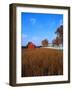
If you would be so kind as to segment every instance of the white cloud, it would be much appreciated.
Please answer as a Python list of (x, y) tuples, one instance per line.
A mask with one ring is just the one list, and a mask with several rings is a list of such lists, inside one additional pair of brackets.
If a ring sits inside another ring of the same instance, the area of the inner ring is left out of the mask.
[(30, 22), (33, 24), (37, 23), (36, 22), (36, 19), (34, 18), (30, 18)]
[(33, 36), (31, 39), (31, 40), (34, 44), (38, 46), (41, 45), (42, 38), (38, 36)]
[(60, 25), (63, 25), (63, 20), (61, 18), (60, 23)]
[(26, 34), (22, 34), (22, 39), (25, 38), (27, 38), (27, 35)]
[(28, 36), (26, 34), (22, 34), (21, 37), (21, 45), (24, 46), (27, 44), (27, 40)]

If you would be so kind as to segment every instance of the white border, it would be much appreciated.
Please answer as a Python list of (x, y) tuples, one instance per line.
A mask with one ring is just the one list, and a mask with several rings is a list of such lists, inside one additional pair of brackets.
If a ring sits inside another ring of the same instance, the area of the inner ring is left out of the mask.
[[(62, 81), (67, 81), (68, 79), (68, 11), (64, 9), (65, 10), (61, 9), (50, 9), (46, 8), (48, 9), (40, 8), (34, 8), (28, 7), (30, 8), (26, 7), (17, 7), (16, 10), (17, 19), (16, 17), (17, 26), (16, 24), (17, 31), (16, 36), (17, 36), (16, 39), (17, 37), (16, 42), (17, 40), (16, 44), (16, 48), (17, 46), (16, 51), (17, 49), (16, 54), (16, 83), (30, 83), (43, 82), (47, 82)], [(64, 36), (63, 35), (64, 39), (63, 37), (64, 41), (64, 45), (63, 50), (64, 48), (63, 55), (63, 71), (64, 75), (54, 76), (47, 76), (33, 77), (21, 77), (21, 12), (26, 12), (41, 13), (46, 13), (59, 14), (63, 14), (63, 18), (64, 16), (63, 20), (63, 24)]]

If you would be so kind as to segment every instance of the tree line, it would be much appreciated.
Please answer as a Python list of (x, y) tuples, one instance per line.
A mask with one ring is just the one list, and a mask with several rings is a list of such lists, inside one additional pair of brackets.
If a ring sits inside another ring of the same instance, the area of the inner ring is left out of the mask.
[[(62, 25), (58, 27), (55, 33), (56, 34), (56, 38), (53, 39), (51, 45), (52, 43), (52, 47), (53, 46), (57, 45), (56, 46), (62, 45), (63, 47), (63, 25)], [(41, 43), (43, 47), (47, 47), (49, 44), (49, 43), (48, 39), (45, 39), (41, 41)], [(34, 45), (32, 42), (28, 42), (28, 44), (26, 46), (28, 47), (29, 44), (33, 44)]]
[[(61, 27), (58, 27), (55, 33), (56, 35), (56, 39), (55, 37), (52, 41), (52, 44), (53, 46), (58, 45), (56, 46), (62, 45), (63, 47), (63, 25), (59, 26)], [(48, 46), (49, 42), (48, 39), (44, 39), (44, 41), (43, 39), (41, 43), (43, 44), (41, 45), (45, 47)]]

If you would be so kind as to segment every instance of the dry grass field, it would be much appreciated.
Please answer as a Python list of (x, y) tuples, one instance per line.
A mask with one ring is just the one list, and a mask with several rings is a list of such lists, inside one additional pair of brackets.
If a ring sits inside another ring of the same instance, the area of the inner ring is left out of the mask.
[(26, 77), (37, 76), (44, 76), (59, 75), (63, 75), (63, 51), (62, 50), (58, 50), (45, 48), (36, 48), (32, 49), (26, 48), (22, 48), (22, 77)]

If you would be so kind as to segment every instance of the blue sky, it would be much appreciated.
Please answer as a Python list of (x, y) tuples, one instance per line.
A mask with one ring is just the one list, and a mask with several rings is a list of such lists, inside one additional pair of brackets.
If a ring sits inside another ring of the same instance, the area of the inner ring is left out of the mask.
[(50, 44), (51, 42), (56, 36), (55, 32), (58, 27), (63, 24), (63, 15), (61, 14), (48, 14), (34, 13), (26, 13), (22, 12), (21, 15), (21, 26), (22, 24), (21, 29), (21, 45), (23, 46), (27, 45), (28, 42), (33, 42), (35, 45), (40, 46), (41, 45), (41, 41), (45, 39), (49, 39), (48, 40)]

